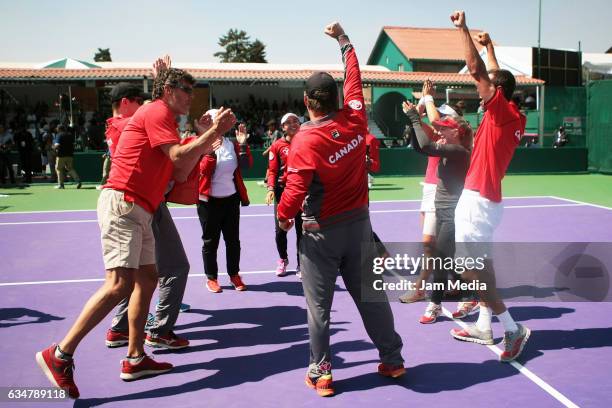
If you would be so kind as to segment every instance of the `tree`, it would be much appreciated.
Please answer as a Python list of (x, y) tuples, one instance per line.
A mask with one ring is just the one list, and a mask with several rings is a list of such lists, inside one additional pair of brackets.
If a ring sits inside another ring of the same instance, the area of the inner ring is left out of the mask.
[(109, 48), (104, 49), (100, 48), (98, 48), (98, 52), (95, 53), (94, 57), (94, 61), (97, 62), (110, 62), (112, 61), (111, 57), (110, 50)]
[(218, 44), (225, 49), (225, 51), (217, 52), (213, 56), (220, 58), (221, 62), (225, 63), (232, 62), (243, 62), (266, 63), (265, 45), (257, 39), (251, 42), (250, 38), (244, 30), (230, 29), (226, 34), (219, 38)]

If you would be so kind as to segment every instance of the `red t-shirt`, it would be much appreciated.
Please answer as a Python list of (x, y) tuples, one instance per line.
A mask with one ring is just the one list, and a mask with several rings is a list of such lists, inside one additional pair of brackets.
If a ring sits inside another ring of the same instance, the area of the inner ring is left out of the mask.
[(123, 118), (125, 117), (112, 117), (106, 120), (106, 125), (107, 125), (105, 134), (107, 143), (110, 153), (111, 157), (113, 157), (121, 134), (124, 128), (127, 124), (131, 117)]
[(526, 118), (519, 110), (515, 104), (506, 100), (502, 92), (498, 89), (493, 97), (485, 105), (486, 111), (474, 139), (474, 146), (469, 169), (466, 178), (464, 188), (479, 191), (481, 196), (495, 202), (502, 202), (501, 181), (505, 175), (508, 166), (524, 132), (526, 123)]
[(159, 146), (166, 144), (180, 144), (175, 116), (165, 102), (160, 99), (139, 108), (125, 127), (117, 145), (108, 181), (104, 187), (125, 192), (125, 199), (141, 206), (151, 213), (155, 212), (159, 205), (164, 199), (164, 193), (172, 176), (174, 167), (171, 161)]
[(302, 125), (298, 134), (292, 139), (288, 162), (288, 174), (286, 186), (277, 210), (279, 220), (293, 219), (303, 205), (303, 226), (311, 225), (315, 228), (349, 220), (367, 211), (368, 199), (366, 164), (366, 147), (367, 121), (358, 60), (352, 45), (346, 43), (342, 48), (345, 63), (344, 102), (341, 110), (334, 112), (319, 120), (306, 123)]
[(286, 184), (287, 174), (287, 164), (290, 148), (290, 143), (283, 137), (278, 139), (271, 145), (269, 153), (268, 175), (267, 184), (268, 188), (274, 188), (278, 185), (283, 186)]
[(378, 173), (380, 170), (380, 166), (379, 149), (380, 143), (376, 137), (369, 133), (366, 136), (367, 161), (366, 165), (368, 172), (374, 173)]
[(437, 156), (428, 156), (428, 160), (424, 182), (429, 184), (433, 184), (437, 185), (439, 180), (437, 176), (437, 171), (439, 162), (441, 157)]

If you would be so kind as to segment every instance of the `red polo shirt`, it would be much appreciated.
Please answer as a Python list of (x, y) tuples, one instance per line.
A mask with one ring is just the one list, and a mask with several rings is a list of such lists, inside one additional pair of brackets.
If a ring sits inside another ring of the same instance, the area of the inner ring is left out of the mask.
[(115, 153), (108, 181), (104, 187), (125, 192), (125, 201), (134, 202), (153, 214), (164, 198), (164, 193), (172, 176), (174, 167), (171, 161), (159, 146), (166, 144), (176, 144), (180, 143), (175, 116), (165, 102), (161, 100), (157, 100), (142, 107), (133, 115), (121, 134)]
[(493, 97), (485, 105), (486, 110), (474, 140), (474, 146), (469, 169), (466, 178), (464, 188), (479, 191), (481, 196), (495, 202), (502, 202), (501, 181), (505, 175), (508, 166), (524, 132), (527, 119), (513, 102), (508, 102), (499, 88)]

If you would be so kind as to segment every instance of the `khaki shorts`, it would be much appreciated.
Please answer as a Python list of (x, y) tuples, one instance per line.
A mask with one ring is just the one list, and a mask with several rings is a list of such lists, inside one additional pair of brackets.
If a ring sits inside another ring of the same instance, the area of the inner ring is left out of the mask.
[(103, 189), (98, 199), (97, 210), (98, 221), (101, 231), (101, 240), (104, 264), (106, 270), (120, 267), (136, 269), (143, 265), (155, 264), (155, 243), (151, 224), (153, 216), (137, 204), (125, 201), (123, 192), (110, 189)]

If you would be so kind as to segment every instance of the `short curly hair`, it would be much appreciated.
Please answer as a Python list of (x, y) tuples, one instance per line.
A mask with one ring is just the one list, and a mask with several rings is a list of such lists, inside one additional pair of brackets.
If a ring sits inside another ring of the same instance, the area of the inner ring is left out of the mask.
[(192, 75), (183, 70), (175, 68), (169, 68), (171, 69), (162, 70), (155, 79), (153, 85), (153, 91), (152, 96), (153, 100), (163, 97), (165, 86), (176, 87), (180, 86), (183, 81), (193, 86), (196, 82)]

